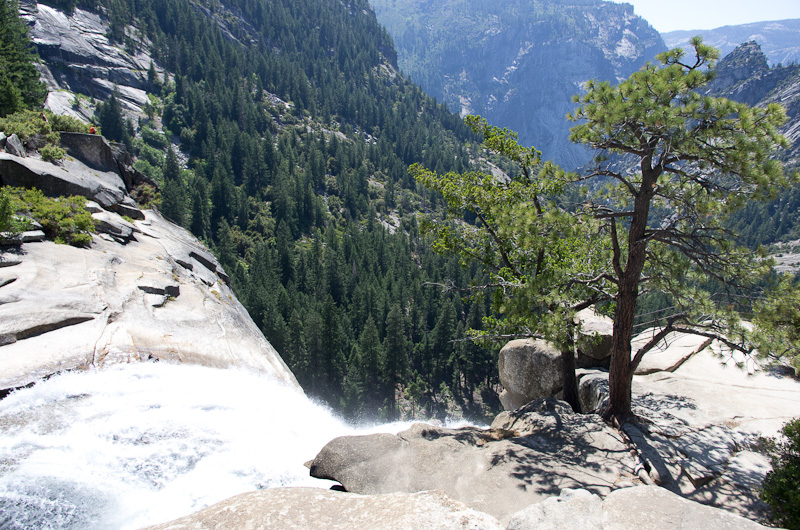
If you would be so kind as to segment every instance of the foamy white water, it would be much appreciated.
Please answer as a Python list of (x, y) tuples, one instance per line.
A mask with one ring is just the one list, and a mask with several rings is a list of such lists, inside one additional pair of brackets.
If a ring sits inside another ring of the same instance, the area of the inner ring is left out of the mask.
[[(309, 460), (332, 438), (357, 432), (299, 392), (268, 377), (247, 372), (162, 363), (138, 363), (94, 371), (63, 374), (14, 393), (0, 402), (0, 529), (134, 529), (183, 516), (238, 493), (261, 488), (297, 485), (327, 487), (332, 483), (311, 478), (302, 463)], [(408, 424), (393, 424), (360, 432), (399, 432)]]

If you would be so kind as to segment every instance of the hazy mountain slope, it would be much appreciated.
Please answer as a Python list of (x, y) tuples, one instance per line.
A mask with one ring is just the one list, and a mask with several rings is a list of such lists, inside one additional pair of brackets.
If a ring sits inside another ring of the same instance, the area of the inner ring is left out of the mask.
[(800, 154), (800, 65), (778, 66), (769, 67), (762, 47), (755, 40), (742, 44), (720, 61), (717, 67), (717, 76), (709, 85), (707, 90), (710, 94), (727, 98), (754, 106), (765, 106), (772, 103), (782, 104), (787, 110), (787, 121), (782, 131), (792, 143), (788, 153), (784, 153), (784, 158), (792, 164), (796, 164)]
[[(789, 168), (797, 168), (800, 164), (800, 65), (778, 66), (768, 67), (766, 56), (757, 42), (746, 42), (719, 61), (717, 77), (709, 87), (709, 93), (757, 106), (765, 106), (772, 103), (778, 103), (786, 107), (787, 121), (782, 130), (791, 143), (790, 148), (781, 155)], [(751, 202), (746, 208), (733, 216), (733, 225), (746, 243), (754, 247), (781, 241), (795, 240), (800, 237), (800, 187), (796, 186), (784, 192), (776, 201), (768, 203)]]
[(536, 145), (546, 156), (572, 168), (587, 161), (588, 152), (568, 141), (569, 122), (564, 117), (572, 109), (571, 96), (579, 92), (583, 83), (592, 78), (614, 81), (627, 76), (666, 48), (659, 35), (645, 20), (634, 14), (631, 6), (593, 0), (570, 2), (551, 0), (536, 3), (520, 0), (494, 2), (483, 0), (450, 0), (443, 2), (420, 0), (371, 0), (379, 21), (386, 26), (394, 40), (400, 67), (430, 94), (445, 101), (453, 111), (482, 115), (491, 122), (517, 131), (523, 143)]
[(783, 20), (722, 27), (708, 30), (675, 31), (661, 34), (668, 47), (684, 46), (692, 36), (702, 35), (707, 43), (721, 49), (723, 56), (731, 52), (739, 45), (745, 42), (755, 40), (760, 44), (771, 65), (781, 64), (785, 65), (800, 61), (800, 19)]

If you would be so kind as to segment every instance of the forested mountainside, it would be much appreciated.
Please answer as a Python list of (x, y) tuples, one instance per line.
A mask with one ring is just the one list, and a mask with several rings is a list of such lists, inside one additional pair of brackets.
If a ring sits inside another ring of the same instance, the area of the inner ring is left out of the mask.
[(690, 38), (696, 35), (702, 35), (706, 43), (720, 49), (723, 55), (727, 55), (742, 43), (755, 40), (759, 43), (768, 60), (770, 65), (787, 65), (800, 62), (800, 19), (781, 20), (720, 27), (713, 29), (668, 32), (661, 35), (669, 48), (686, 45)]
[[(141, 203), (155, 202), (165, 214), (207, 242), (226, 269), (239, 298), (308, 393), (355, 417), (378, 412), (389, 419), (420, 406), (437, 415), (455, 407), (481, 414), (496, 401), (496, 350), (460, 340), (468, 328), (478, 329), (489, 310), (489, 301), (463, 300), (456, 290), (444, 291), (436, 286), (452, 279), (456, 288), (483, 281), (479, 268), (462, 268), (456, 258), (435, 254), (420, 235), (416, 217), (419, 211), (438, 212), (442, 198), (417, 186), (406, 171), (415, 161), (440, 173), (468, 169), (473, 136), (458, 117), (396, 72), (392, 42), (365, 1), (301, 0), (202, 0), (49, 0), (58, 11), (29, 1), (23, 6), (51, 88), (68, 110), (95, 117), (107, 137), (126, 143), (137, 158), (136, 168), (159, 184), (160, 193), (144, 185), (138, 192)], [(77, 54), (38, 26), (73, 20), (103, 49), (126, 59), (124, 69), (94, 56), (77, 65)], [(622, 29), (618, 43), (632, 44), (607, 53), (623, 65), (652, 59), (655, 52), (637, 59), (631, 31)], [(616, 11), (612, 4), (589, 2), (584, 7), (619, 13), (621, 29), (639, 23), (629, 10)], [(551, 14), (569, 28), (572, 18), (553, 15), (565, 7), (552, 3)], [(561, 115), (558, 122), (566, 131), (570, 125)]]
[[(116, 133), (139, 157), (136, 167), (161, 184), (161, 211), (208, 243), (230, 275), (235, 291), (262, 331), (287, 362), (306, 392), (351, 415), (376, 414), (395, 418), (405, 397), (436, 414), (457, 402), (462, 409), (482, 411), (483, 403), (496, 403), (496, 351), (457, 341), (468, 327), (479, 328), (489, 305), (464, 301), (431, 285), (455, 278), (457, 286), (467, 286), (479, 270), (460, 268), (457, 259), (434, 254), (419, 235), (416, 212), (438, 208), (436, 196), (417, 188), (406, 168), (416, 161), (441, 171), (464, 170), (470, 161), (465, 145), (474, 138), (458, 117), (396, 73), (390, 39), (365, 1), (309, 0), (77, 0), (50, 0), (47, 4), (88, 21), (84, 11), (100, 13), (103, 27), (90, 30), (107, 34), (120, 53), (148, 52), (154, 61), (145, 75), (149, 100), (138, 117), (120, 128), (120, 91), (104, 105), (92, 100), (107, 98), (99, 83), (86, 82), (103, 64), (70, 68), (70, 54), (53, 49), (53, 43), (36, 43), (59, 87), (75, 93), (73, 107), (98, 104), (96, 116), (105, 134)], [(27, 6), (27, 18), (38, 23), (35, 4)], [(139, 197), (146, 201), (154, 190), (142, 189)]]
[(453, 0), (445, 2), (432, 2), (425, 0), (371, 0), (379, 20), (391, 33), (397, 50), (399, 67), (430, 94), (445, 102), (456, 112), (481, 115), (493, 124), (517, 131), (523, 145), (533, 145), (547, 157), (569, 168), (575, 168), (587, 162), (591, 154), (568, 139), (570, 123), (564, 117), (575, 108), (571, 99), (589, 79), (615, 81), (626, 77), (666, 48), (660, 36), (645, 20), (634, 14), (632, 6), (597, 0), (547, 0), (534, 2), (519, 0), (496, 2), (485, 0)]

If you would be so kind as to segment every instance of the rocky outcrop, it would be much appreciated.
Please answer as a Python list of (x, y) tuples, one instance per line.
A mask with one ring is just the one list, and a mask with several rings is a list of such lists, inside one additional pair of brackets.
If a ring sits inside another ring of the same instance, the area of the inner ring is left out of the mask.
[(745, 530), (765, 529), (762, 525), (733, 514), (686, 500), (661, 488), (653, 486), (644, 486), (616, 490), (603, 500), (585, 491), (562, 490), (561, 495), (531, 506), (513, 515), (506, 530), (534, 530), (567, 529), (596, 530), (726, 530), (730, 529)]
[(78, 159), (90, 168), (105, 172), (117, 172), (119, 169), (118, 163), (109, 143), (103, 136), (95, 134), (89, 134), (66, 132), (60, 133), (60, 140), (61, 146), (65, 148), (69, 155)]
[(440, 489), (453, 499), (503, 520), (520, 509), (558, 493), (562, 488), (583, 488), (604, 496), (633, 474), (635, 462), (624, 439), (595, 416), (575, 414), (568, 405), (552, 398), (534, 402), (522, 409), (498, 417), (489, 430), (474, 428), (448, 429), (419, 423), (396, 435), (383, 434), (337, 438), (327, 444), (310, 464), (312, 476), (339, 481), (347, 491), (365, 494), (379, 494), (391, 492), (412, 492)]
[[(793, 418), (800, 409), (800, 382), (790, 377), (781, 377), (777, 371), (760, 367), (756, 359), (749, 359), (729, 351), (703, 337), (683, 334), (672, 334), (644, 357), (633, 379), (633, 411), (641, 421), (625, 424), (625, 432), (637, 450), (647, 474), (645, 478), (687, 498), (720, 507), (750, 518), (764, 517), (767, 507), (758, 499), (757, 488), (770, 468), (769, 459), (760, 452), (760, 436), (774, 436), (785, 422)], [(608, 373), (596, 370), (580, 372), (580, 394), (583, 411), (600, 409), (608, 393)], [(635, 338), (633, 346), (641, 344), (652, 331)]]
[(27, 156), (26, 150), (20, 140), (16, 134), (10, 134), (12, 135), (5, 139), (3, 146), (8, 154), (19, 157), (23, 157)]
[[(0, 152), (0, 184), (36, 188), (51, 196), (80, 195), (88, 198), (87, 209), (92, 214), (97, 231), (90, 249), (79, 249), (46, 241), (25, 234), (10, 241), (11, 246), (0, 246), (0, 262), (4, 265), (0, 283), (0, 392), (24, 386), (58, 372), (117, 363), (154, 359), (219, 367), (238, 367), (264, 372), (297, 387), (297, 381), (230, 290), (229, 278), (212, 254), (188, 232), (161, 217), (156, 211), (142, 212), (127, 194), (125, 171), (130, 171), (129, 157), (96, 135), (66, 134), (63, 139), (72, 156), (56, 165), (34, 156), (21, 157)], [(135, 221), (123, 219), (122, 213)]]
[(602, 366), (607, 367), (611, 352), (611, 343), (613, 332), (613, 320), (607, 316), (598, 314), (591, 307), (578, 312), (577, 317), (581, 321), (580, 332), (577, 342), (577, 349), (576, 366), (580, 368), (588, 368)]
[[(515, 410), (501, 413), (488, 429), (447, 429), (418, 423), (402, 433), (338, 438), (328, 444), (310, 464), (312, 476), (339, 481), (346, 490), (369, 494), (437, 488), (473, 508), (492, 514), (513, 529), (566, 528), (762, 528), (756, 523), (741, 518), (766, 520), (768, 509), (757, 497), (757, 488), (770, 468), (768, 459), (760, 450), (760, 435), (772, 435), (800, 409), (800, 382), (761, 369), (753, 359), (740, 358), (701, 337), (674, 334), (648, 353), (634, 379), (633, 411), (638, 419), (624, 424), (622, 433), (609, 428), (598, 416), (574, 414), (568, 405), (553, 398), (537, 400)], [(585, 411), (595, 410), (607, 396), (608, 382), (605, 370), (579, 370), (581, 400)], [(567, 489), (584, 489), (592, 493), (571, 494)], [(648, 484), (652, 487), (619, 489), (636, 484)], [(645, 332), (633, 344), (646, 340)]]
[(205, 529), (226, 530), (283, 530), (303, 528), (321, 528), (333, 530), (348, 530), (362, 528), (373, 530), (414, 530), (418, 529), (445, 530), (567, 530), (729, 530), (754, 530), (767, 528), (744, 518), (686, 500), (661, 488), (643, 486), (616, 490), (603, 500), (585, 490), (563, 489), (560, 495), (530, 506), (512, 515), (506, 526), (490, 516), (473, 510), (435, 490), (411, 494), (399, 493), (368, 496), (307, 488), (279, 488), (242, 494), (180, 519), (144, 530), (190, 530)]
[(155, 184), (133, 168), (131, 157), (122, 145), (110, 143), (100, 135), (63, 132), (61, 136), (61, 144), (70, 156), (56, 165), (42, 160), (34, 150), (31, 155), (17, 138), (18, 146), (11, 140), (16, 138), (14, 134), (5, 143), (5, 153), (0, 152), (0, 185), (5, 185), (39, 189), (50, 196), (78, 195), (97, 203), (101, 207), (135, 219), (145, 219), (137, 204), (126, 193), (142, 183)]
[(310, 488), (279, 488), (243, 494), (217, 504), (190, 516), (171, 522), (151, 527), (145, 530), (191, 530), (200, 529), (233, 530), (284, 530), (307, 529), (346, 530), (362, 529), (379, 530), (406, 530), (425, 529), (448, 530), (501, 530), (502, 526), (492, 517), (468, 508), (464, 505), (449, 498), (439, 491), (431, 491), (412, 494), (398, 493), (368, 496)]
[[(120, 215), (111, 212), (101, 211), (92, 214), (97, 230), (102, 233), (107, 235), (119, 243), (126, 244), (135, 239), (135, 234), (142, 232), (136, 226), (122, 218)], [(137, 209), (143, 220), (145, 215)]]
[(19, 157), (8, 153), (0, 153), (0, 184), (19, 187), (38, 188), (50, 196), (80, 195), (95, 201), (105, 208), (110, 209), (123, 202), (126, 195), (125, 185), (117, 172), (93, 171), (82, 164), (73, 160), (66, 160), (59, 166), (29, 157)]
[(785, 135), (790, 143), (787, 153), (780, 156), (790, 164), (796, 164), (800, 158), (800, 65), (794, 63), (787, 66), (775, 66), (768, 69), (766, 58), (758, 42), (752, 41), (740, 45), (718, 63), (717, 76), (709, 85), (706, 92), (711, 95), (724, 97), (753, 106), (763, 107), (775, 103), (782, 105), (786, 109), (787, 119), (780, 132)]
[[(512, 410), (523, 406), (533, 400), (558, 395), (563, 386), (562, 361), (561, 351), (555, 345), (544, 340), (518, 339), (509, 342), (501, 349), (498, 360), (500, 381), (504, 389), (499, 396), (505, 410)], [(575, 365), (580, 368), (607, 367), (610, 353), (613, 322), (609, 317), (596, 314), (592, 307), (578, 312), (577, 317), (581, 324), (576, 346)]]
[(784, 20), (757, 22), (739, 25), (733, 25), (704, 30), (674, 31), (661, 34), (668, 47), (687, 47), (690, 39), (695, 36), (699, 35), (703, 37), (705, 43), (721, 50), (723, 56), (727, 55), (743, 43), (754, 40), (758, 42), (772, 65), (796, 63), (800, 61), (800, 19), (789, 19)]
[[(124, 237), (95, 236), (91, 249), (81, 249), (47, 242), (24, 244), (20, 247), (0, 247), (0, 262), (15, 259), (19, 264), (3, 269), (3, 276), (16, 279), (0, 289), (0, 390), (23, 386), (59, 371), (101, 366), (113, 363), (155, 359), (220, 367), (240, 367), (268, 373), (293, 385), (297, 384), (292, 374), (258, 329), (230, 289), (227, 276), (217, 262), (191, 234), (165, 220), (156, 211), (145, 211), (146, 220), (135, 222), (125, 244), (118, 240)], [(130, 223), (115, 219), (119, 225), (131, 227)]]
[(750, 41), (740, 45), (718, 63), (716, 76), (706, 87), (706, 92), (719, 95), (754, 106), (774, 88), (771, 83), (765, 83), (761, 80), (771, 72), (766, 57), (757, 41)]
[(561, 354), (555, 345), (543, 340), (525, 339), (512, 340), (500, 350), (498, 364), (500, 381), (505, 391), (499, 396), (506, 410), (516, 409), (535, 399), (553, 396), (562, 389)]

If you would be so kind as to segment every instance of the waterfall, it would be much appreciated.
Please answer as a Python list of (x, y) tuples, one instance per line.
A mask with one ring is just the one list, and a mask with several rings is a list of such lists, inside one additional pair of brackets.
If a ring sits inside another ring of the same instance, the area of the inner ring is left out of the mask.
[[(0, 529), (134, 529), (183, 516), (236, 494), (260, 488), (299, 485), (329, 487), (331, 483), (311, 478), (303, 463), (313, 458), (329, 439), (358, 432), (296, 390), (266, 376), (242, 371), (163, 363), (140, 363), (82, 372), (65, 373), (13, 393), (0, 402)], [(398, 432), (402, 427), (385, 426), (382, 432)]]

